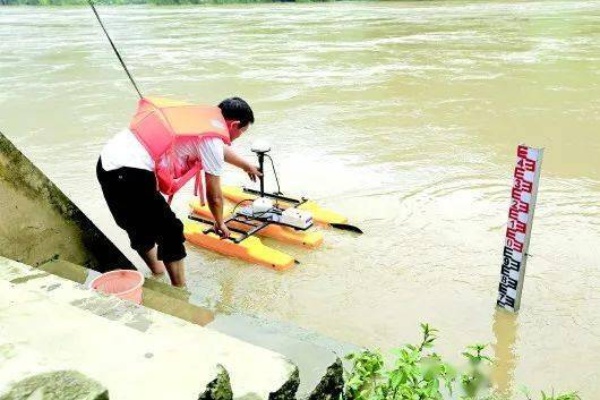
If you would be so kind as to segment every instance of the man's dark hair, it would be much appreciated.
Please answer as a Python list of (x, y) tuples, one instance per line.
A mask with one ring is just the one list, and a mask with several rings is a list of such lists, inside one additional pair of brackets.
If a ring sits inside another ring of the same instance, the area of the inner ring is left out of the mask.
[(242, 99), (238, 97), (232, 97), (224, 100), (218, 105), (222, 112), (224, 119), (234, 121), (240, 121), (240, 128), (244, 127), (251, 123), (254, 123), (254, 117), (253, 112), (247, 102)]

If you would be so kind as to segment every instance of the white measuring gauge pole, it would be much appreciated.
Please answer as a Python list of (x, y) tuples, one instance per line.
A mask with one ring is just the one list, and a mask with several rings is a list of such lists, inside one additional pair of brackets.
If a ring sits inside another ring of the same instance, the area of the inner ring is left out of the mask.
[(543, 156), (543, 149), (533, 148), (519, 144), (517, 152), (517, 162), (515, 167), (508, 221), (504, 247), (497, 306), (516, 313), (520, 307), (530, 240)]

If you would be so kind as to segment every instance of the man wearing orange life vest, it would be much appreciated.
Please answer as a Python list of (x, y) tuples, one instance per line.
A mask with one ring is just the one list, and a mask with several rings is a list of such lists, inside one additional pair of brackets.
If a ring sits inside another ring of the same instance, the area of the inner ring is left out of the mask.
[(97, 176), (110, 211), (118, 225), (127, 232), (133, 249), (137, 251), (155, 275), (162, 274), (166, 268), (173, 286), (185, 287), (185, 272), (183, 260), (186, 256), (182, 222), (176, 217), (163, 195), (170, 197), (192, 178), (196, 177), (196, 192), (203, 200), (202, 172), (206, 181), (206, 199), (215, 220), (215, 229), (223, 239), (229, 237), (229, 230), (223, 221), (223, 199), (220, 182), (224, 161), (241, 168), (254, 180), (260, 175), (258, 168), (237, 155), (228, 145), (246, 131), (254, 121), (253, 111), (245, 101), (237, 96), (223, 100), (217, 107), (198, 106), (162, 99), (143, 98), (129, 128), (120, 132), (107, 143), (101, 153), (97, 166)]

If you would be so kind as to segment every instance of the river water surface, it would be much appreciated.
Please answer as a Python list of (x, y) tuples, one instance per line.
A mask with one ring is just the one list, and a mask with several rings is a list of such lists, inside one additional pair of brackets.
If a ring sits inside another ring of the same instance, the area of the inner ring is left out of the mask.
[[(240, 95), (252, 103), (257, 123), (234, 146), (250, 158), (249, 145), (257, 138), (271, 141), (282, 190), (288, 195), (304, 195), (346, 215), (366, 232), (362, 237), (326, 229), (324, 247), (311, 252), (266, 242), (295, 256), (302, 263), (287, 273), (278, 273), (190, 247), (186, 270), (194, 298), (205, 305), (239, 310), (290, 322), (349, 343), (386, 349), (419, 339), (419, 322), (428, 322), (440, 330), (439, 351), (456, 362), (464, 346), (475, 342), (490, 343), (490, 353), (498, 359), (495, 375), (498, 386), (510, 392), (525, 384), (532, 389), (578, 390), (587, 399), (600, 399), (600, 141), (600, 1), (441, 2), (415, 2), (299, 4), (208, 7), (99, 7), (100, 14), (144, 93), (214, 103), (229, 95)], [(127, 238), (112, 222), (94, 175), (95, 162), (103, 144), (130, 120), (137, 98), (89, 8), (0, 8), (0, 128), (129, 255)], [(546, 148), (521, 312), (515, 317), (494, 310), (516, 149), (518, 143)], [(224, 180), (231, 184), (246, 184), (244, 174), (229, 168)], [(187, 194), (174, 202), (178, 213), (185, 217)]]

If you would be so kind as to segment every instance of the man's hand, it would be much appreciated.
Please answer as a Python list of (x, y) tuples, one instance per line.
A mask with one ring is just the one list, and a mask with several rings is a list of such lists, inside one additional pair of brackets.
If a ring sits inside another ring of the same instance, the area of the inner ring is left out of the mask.
[(254, 183), (257, 179), (257, 178), (263, 175), (256, 166), (250, 163), (243, 158), (236, 154), (230, 146), (224, 146), (224, 158), (226, 162), (231, 164), (245, 171)]
[(252, 182), (256, 182), (257, 178), (263, 175), (259, 170), (257, 166), (250, 164), (248, 164), (248, 165), (244, 167), (244, 170), (248, 175)]
[(206, 173), (205, 175), (206, 183), (206, 190), (207, 202), (215, 221), (214, 228), (215, 232), (221, 236), (221, 238), (228, 238), (230, 234), (229, 230), (223, 221), (223, 198), (220, 183), (220, 177)]
[(223, 239), (229, 238), (230, 236), (230, 232), (228, 228), (224, 222), (218, 223), (215, 222), (214, 227), (215, 230), (218, 235)]

